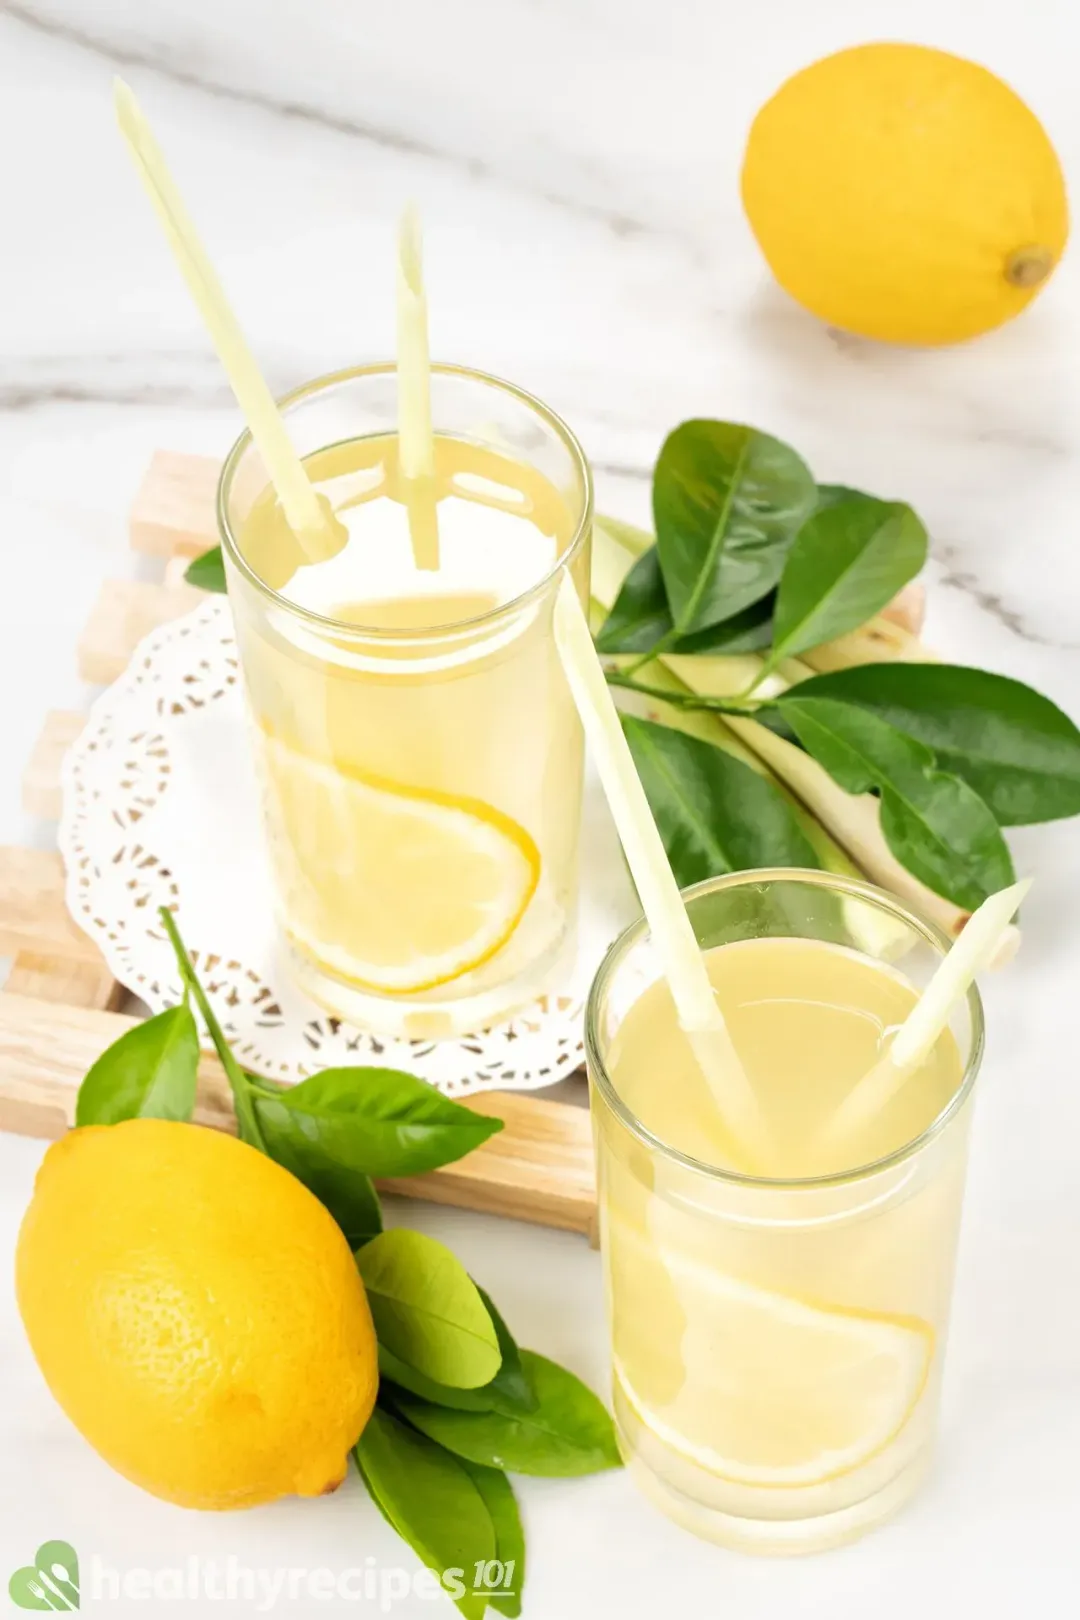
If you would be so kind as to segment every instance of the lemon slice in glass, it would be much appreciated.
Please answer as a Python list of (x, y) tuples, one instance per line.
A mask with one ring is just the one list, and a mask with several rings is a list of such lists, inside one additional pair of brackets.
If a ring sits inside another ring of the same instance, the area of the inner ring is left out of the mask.
[(667, 1272), (685, 1320), (680, 1349), (683, 1373), (679, 1391), (663, 1402), (648, 1402), (637, 1392), (652, 1382), (653, 1369), (626, 1354), (616, 1360), (616, 1374), (628, 1402), (646, 1429), (675, 1451), (723, 1480), (762, 1487), (804, 1487), (820, 1484), (863, 1465), (896, 1438), (915, 1409), (928, 1378), (934, 1343), (933, 1329), (922, 1320), (822, 1307), (754, 1286), (681, 1255), (663, 1251), (656, 1256)]
[(416, 993), (447, 984), (490, 960), (511, 938), (537, 888), (541, 858), (532, 837), (512, 819), (482, 801), (413, 788), (353, 772), (305, 756), (272, 738), (263, 739), (271, 849), (283, 889), (284, 925), (300, 949), (322, 967), (362, 988), (390, 994)]

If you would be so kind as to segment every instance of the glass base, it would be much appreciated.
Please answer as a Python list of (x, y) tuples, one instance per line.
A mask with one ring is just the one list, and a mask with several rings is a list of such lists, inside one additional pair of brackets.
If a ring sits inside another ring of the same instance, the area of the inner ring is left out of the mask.
[(290, 977), (300, 990), (333, 1016), (371, 1033), (411, 1040), (436, 1041), (476, 1033), (505, 1021), (546, 993), (566, 975), (572, 965), (576, 948), (576, 930), (569, 928), (547, 950), (518, 973), (490, 985), (479, 985), (472, 991), (459, 984), (448, 985), (442, 998), (437, 991), (425, 995), (390, 997), (363, 990), (316, 965), (288, 939), (282, 945)]
[(831, 1511), (817, 1512), (806, 1518), (745, 1517), (687, 1495), (671, 1481), (654, 1470), (644, 1458), (627, 1443), (626, 1436), (617, 1426), (618, 1444), (628, 1471), (639, 1490), (667, 1517), (696, 1536), (739, 1552), (775, 1557), (790, 1557), (826, 1551), (856, 1540), (888, 1521), (915, 1495), (929, 1472), (933, 1451), (932, 1445), (925, 1445), (898, 1474), (868, 1496)]

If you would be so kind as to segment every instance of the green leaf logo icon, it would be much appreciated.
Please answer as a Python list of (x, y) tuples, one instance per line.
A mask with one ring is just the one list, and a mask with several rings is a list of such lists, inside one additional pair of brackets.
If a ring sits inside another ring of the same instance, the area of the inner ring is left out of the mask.
[(34, 1563), (16, 1570), (9, 1580), (9, 1594), (13, 1602), (22, 1609), (54, 1612), (76, 1610), (80, 1608), (78, 1556), (72, 1546), (60, 1539), (44, 1542), (37, 1550)]

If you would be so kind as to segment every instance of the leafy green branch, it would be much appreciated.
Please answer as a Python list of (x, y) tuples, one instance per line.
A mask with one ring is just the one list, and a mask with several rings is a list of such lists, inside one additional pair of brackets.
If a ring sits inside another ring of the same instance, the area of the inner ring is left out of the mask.
[[(736, 850), (746, 865), (788, 864), (792, 805), (765, 769), (735, 769), (727, 728), (785, 774), (786, 784), (812, 808), (836, 803), (838, 787), (851, 805), (828, 829), (856, 857), (883, 837), (888, 850), (925, 888), (964, 912), (1011, 880), (1012, 864), (1001, 828), (1080, 814), (1080, 731), (1054, 703), (1021, 683), (980, 670), (929, 662), (860, 662), (839, 638), (854, 637), (920, 572), (928, 551), (926, 528), (909, 506), (836, 485), (816, 487), (796, 453), (750, 427), (695, 421), (671, 433), (658, 458), (652, 491), (656, 538), (602, 518), (596, 529), (593, 592), (606, 614), (596, 631), (597, 649), (609, 660), (608, 679), (636, 729), (638, 764), (677, 877), (683, 885), (730, 868)], [(817, 676), (797, 660), (827, 644), (845, 667)], [(815, 865), (835, 843), (827, 836), (812, 839)], [(817, 786), (814, 770), (835, 784), (831, 795)]]
[(172, 946), (185, 988), (185, 1006), (189, 994), (193, 997), (203, 1018), (229, 1083), (236, 1111), (239, 1133), (242, 1140), (264, 1152), (268, 1152), (248, 1078), (234, 1057), (197, 975), (169, 908), (160, 907), (159, 917)]
[[(457, 1160), (503, 1128), (502, 1120), (476, 1114), (408, 1073), (380, 1068), (327, 1069), (290, 1088), (247, 1075), (231, 1051), (170, 911), (160, 917), (174, 951), (184, 989), (181, 1003), (130, 1029), (99, 1057), (82, 1081), (77, 1104), (77, 1125), (112, 1124), (140, 1116), (190, 1122), (195, 1110), (199, 1045), (191, 1001), (199, 1010), (227, 1075), (243, 1139), (293, 1173), (327, 1208), (350, 1242), (366, 1290), (378, 1341), (380, 1385), (377, 1407), (354, 1448), (357, 1470), (378, 1510), (437, 1576), (464, 1616), (478, 1620), (489, 1606), (510, 1617), (520, 1613), (525, 1561), (524, 1531), (507, 1470), (562, 1478), (620, 1466), (611, 1418), (595, 1395), (568, 1370), (518, 1345), (494, 1303), (446, 1246), (426, 1234), (399, 1227), (385, 1230), (374, 1179), (415, 1176)], [(479, 1583), (475, 1571), (499, 1572), (495, 1587)]]
[(707, 712), (720, 714), (752, 717), (761, 711), (761, 702), (747, 702), (736, 699), (673, 691), (638, 680), (631, 674), (610, 667), (606, 673), (607, 682), (611, 686), (664, 702), (674, 708), (684, 709), (689, 712)]

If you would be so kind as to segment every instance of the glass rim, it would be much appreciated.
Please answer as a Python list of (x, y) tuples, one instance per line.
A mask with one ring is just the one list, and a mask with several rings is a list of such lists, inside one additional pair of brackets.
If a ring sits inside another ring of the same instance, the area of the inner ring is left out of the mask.
[[(905, 1164), (938, 1138), (962, 1109), (972, 1091), (981, 1065), (985, 1043), (985, 1024), (981, 997), (974, 982), (965, 996), (971, 1019), (971, 1042), (960, 1083), (945, 1106), (923, 1131), (887, 1155), (852, 1168), (823, 1175), (781, 1178), (758, 1176), (714, 1166), (672, 1146), (649, 1130), (618, 1094), (600, 1052), (599, 1011), (611, 981), (631, 947), (650, 931), (643, 915), (627, 927), (609, 947), (590, 985), (585, 1011), (584, 1043), (590, 1080), (620, 1124), (649, 1151), (682, 1168), (719, 1183), (760, 1192), (809, 1192), (858, 1183)], [(799, 882), (867, 901), (904, 922), (942, 956), (952, 944), (944, 932), (884, 890), (871, 883), (817, 869), (788, 867), (752, 869), (707, 879), (681, 891), (687, 905), (708, 895), (753, 883)]]
[[(431, 373), (477, 381), (518, 400), (549, 425), (568, 452), (580, 478), (583, 500), (571, 540), (543, 576), (507, 602), (472, 617), (403, 632), (344, 621), (298, 605), (268, 584), (243, 556), (229, 513), (229, 500), (240, 461), (253, 442), (251, 431), (246, 426), (232, 445), (222, 465), (214, 500), (218, 531), (224, 551), (248, 584), (270, 603), (324, 634), (384, 644), (435, 642), (494, 627), (540, 598), (578, 555), (591, 528), (594, 506), (592, 471), (579, 440), (562, 418), (531, 392), (493, 374), (454, 363), (432, 362)], [(276, 401), (283, 413), (328, 389), (364, 378), (394, 374), (398, 367), (393, 360), (368, 363), (322, 374), (280, 396)]]

